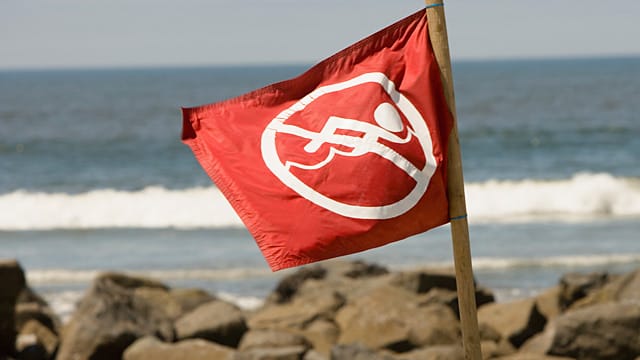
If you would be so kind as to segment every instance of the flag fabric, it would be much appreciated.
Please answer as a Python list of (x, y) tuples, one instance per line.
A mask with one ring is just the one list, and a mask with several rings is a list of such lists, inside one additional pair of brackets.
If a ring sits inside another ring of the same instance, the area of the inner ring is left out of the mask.
[(421, 10), (330, 57), (296, 78), (271, 85), (230, 100), (183, 110), (182, 141), (189, 146), (205, 171), (229, 201), (253, 236), (273, 271), (349, 254), (384, 245), (449, 222), (446, 183), (446, 165), (447, 143), (453, 121), (443, 94), (439, 70), (428, 39), (425, 10)]

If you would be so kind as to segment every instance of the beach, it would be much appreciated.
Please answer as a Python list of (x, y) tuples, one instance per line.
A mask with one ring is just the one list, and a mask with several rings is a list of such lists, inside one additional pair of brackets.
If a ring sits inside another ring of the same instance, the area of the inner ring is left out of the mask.
[[(279, 283), (297, 269), (271, 274), (254, 241), (217, 188), (208, 179), (180, 138), (180, 108), (215, 102), (300, 74), (306, 65), (245, 67), (0, 71), (0, 259), (16, 259), (22, 266), (26, 281), (63, 324), (70, 322), (77, 310), (77, 302), (94, 288), (102, 273), (113, 272), (153, 279), (172, 289), (198, 288), (245, 313), (263, 308)], [(636, 58), (476, 61), (453, 63), (474, 269), (478, 284), (490, 290), (497, 304), (531, 300), (556, 286), (566, 273), (630, 274), (640, 266), (640, 162), (640, 119), (640, 59)], [(448, 225), (389, 245), (342, 259), (375, 264), (395, 274), (427, 268), (450, 268), (453, 261)], [(174, 318), (163, 326), (174, 327)], [(416, 342), (410, 350), (423, 348)]]

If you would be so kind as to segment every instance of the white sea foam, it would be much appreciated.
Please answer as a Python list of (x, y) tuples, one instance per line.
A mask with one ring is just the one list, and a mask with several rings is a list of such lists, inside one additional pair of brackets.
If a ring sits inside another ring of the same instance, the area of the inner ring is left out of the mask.
[[(160, 270), (120, 271), (134, 276), (141, 276), (155, 278), (164, 281), (189, 280), (238, 280), (250, 278), (269, 277), (277, 276), (265, 267), (261, 268), (240, 268), (218, 269), (182, 269)], [(85, 270), (55, 269), (37, 270), (27, 271), (27, 279), (29, 283), (34, 285), (69, 284), (81, 284), (91, 282), (103, 270)]]
[[(542, 257), (481, 257), (477, 256), (472, 259), (474, 270), (479, 271), (531, 269), (542, 268), (578, 268), (622, 266), (629, 265), (640, 265), (640, 253), (631, 253), (629, 254), (596, 254), (574, 255), (565, 255)], [(454, 264), (452, 260), (449, 261), (429, 262), (428, 269), (453, 269)], [(393, 266), (392, 268), (397, 271), (407, 271), (415, 268), (415, 265), (405, 265)]]
[(75, 310), (76, 305), (83, 295), (83, 291), (64, 291), (60, 292), (47, 293), (41, 294), (50, 306), (55, 313), (60, 316), (62, 323), (67, 323), (70, 318)]
[[(216, 187), (171, 190), (160, 187), (149, 187), (138, 191), (98, 190), (75, 194), (17, 191), (0, 195), (0, 230), (10, 231), (64, 229), (131, 228), (206, 228), (239, 227), (243, 224)], [(539, 180), (500, 181), (493, 180), (484, 182), (468, 183), (466, 187), (469, 216), (471, 222), (489, 222), (586, 221), (599, 218), (640, 217), (640, 179), (617, 177), (607, 174), (580, 173), (568, 179), (547, 181)]]
[(634, 264), (640, 264), (640, 253), (636, 254), (614, 254), (592, 255), (573, 255), (557, 256), (541, 258), (499, 258), (481, 257), (473, 259), (473, 265), (476, 270), (499, 270), (519, 268), (540, 268), (557, 267), (561, 268), (568, 267), (572, 268), (619, 265)]
[(67, 229), (121, 228), (198, 228), (235, 227), (243, 225), (240, 220), (219, 190), (213, 187), (205, 188), (201, 187), (178, 190), (170, 190), (159, 187), (148, 187), (139, 191), (122, 191), (109, 189), (97, 190), (79, 194), (49, 193), (19, 191), (0, 195), (0, 230), (34, 230)]
[(589, 173), (579, 173), (569, 179), (545, 181), (541, 180), (499, 181), (494, 180), (480, 183), (466, 184), (467, 204), (470, 221), (487, 222), (512, 222), (557, 221), (565, 222), (578, 221), (587, 221), (596, 218), (640, 217), (640, 179), (617, 177), (604, 173), (595, 174)]
[(220, 292), (215, 294), (221, 299), (232, 303), (245, 310), (254, 310), (260, 308), (264, 303), (264, 299), (258, 297), (250, 296), (240, 296), (233, 294), (224, 292)]

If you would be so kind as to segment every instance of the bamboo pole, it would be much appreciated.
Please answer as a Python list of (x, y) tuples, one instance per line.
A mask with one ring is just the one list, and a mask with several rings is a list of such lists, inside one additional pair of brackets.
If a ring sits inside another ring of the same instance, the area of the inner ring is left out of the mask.
[(454, 120), (454, 124), (449, 138), (448, 149), (448, 187), (449, 209), (457, 287), (464, 354), (467, 360), (482, 360), (475, 297), (475, 291), (470, 249), (463, 176), (461, 157), (457, 126), (457, 118), (447, 32), (444, 10), (441, 0), (425, 0), (427, 7), (427, 14), (429, 35), (436, 59), (439, 65), (445, 97)]

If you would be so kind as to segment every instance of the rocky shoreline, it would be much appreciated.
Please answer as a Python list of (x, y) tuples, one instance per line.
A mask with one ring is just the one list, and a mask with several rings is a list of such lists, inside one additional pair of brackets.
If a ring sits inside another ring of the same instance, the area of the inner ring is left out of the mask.
[[(305, 267), (283, 278), (260, 308), (247, 312), (200, 289), (173, 289), (156, 280), (115, 273), (104, 273), (98, 276), (78, 304), (68, 323), (63, 324), (43, 299), (29, 288), (21, 265), (12, 259), (0, 263), (0, 359), (115, 359), (136, 360), (140, 359), (321, 360), (462, 359), (454, 274), (440, 270), (423, 270), (391, 272), (379, 265), (356, 262), (336, 261)], [(614, 275), (603, 273), (565, 274), (557, 285), (533, 297), (504, 303), (495, 303), (492, 291), (479, 286), (476, 293), (483, 354), (484, 359), (521, 360), (570, 359), (640, 360), (640, 269), (626, 274)]]

